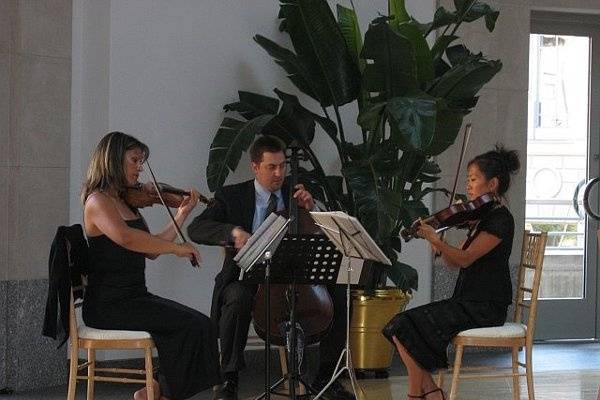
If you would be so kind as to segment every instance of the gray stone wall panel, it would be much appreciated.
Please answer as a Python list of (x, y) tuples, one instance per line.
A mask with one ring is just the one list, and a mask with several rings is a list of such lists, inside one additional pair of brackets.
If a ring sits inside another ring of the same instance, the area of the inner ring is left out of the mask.
[(41, 335), (42, 330), (48, 281), (44, 279), (42, 280), (7, 281), (8, 338), (7, 345), (7, 386), (19, 391), (67, 383), (67, 371), (66, 346), (56, 350), (56, 342)]

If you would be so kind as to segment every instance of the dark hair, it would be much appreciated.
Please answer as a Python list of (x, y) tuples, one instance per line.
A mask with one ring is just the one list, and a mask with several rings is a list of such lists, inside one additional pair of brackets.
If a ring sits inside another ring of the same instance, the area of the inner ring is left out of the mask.
[(286, 144), (279, 138), (275, 136), (268, 135), (264, 135), (255, 140), (251, 146), (249, 150), (251, 161), (257, 164), (261, 162), (263, 157), (263, 153), (268, 152), (274, 153), (281, 152), (285, 152), (286, 148)]
[(510, 185), (510, 176), (518, 171), (520, 166), (519, 156), (517, 150), (508, 150), (504, 148), (502, 144), (496, 144), (495, 149), (477, 156), (470, 161), (469, 160), (468, 166), (475, 164), (488, 180), (496, 177), (499, 183), (498, 190), (498, 195), (504, 195), (507, 191)]
[(115, 131), (109, 133), (102, 138), (98, 144), (92, 155), (83, 187), (81, 195), (81, 200), (84, 204), (89, 195), (94, 191), (105, 191), (113, 188), (120, 196), (124, 195), (127, 184), (123, 167), (126, 152), (133, 149), (140, 149), (144, 154), (146, 160), (149, 156), (149, 150), (148, 146), (137, 139), (124, 133)]

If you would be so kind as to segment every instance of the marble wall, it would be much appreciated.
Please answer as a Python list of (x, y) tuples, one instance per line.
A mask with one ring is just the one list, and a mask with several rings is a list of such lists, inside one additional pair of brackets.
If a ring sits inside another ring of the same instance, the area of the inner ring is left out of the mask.
[(47, 288), (47, 262), (51, 241), (57, 226), (68, 223), (69, 202), (68, 189), (70, 159), (71, 44), (72, 0), (3, 0), (0, 4), (0, 319), (0, 387), (8, 386), (17, 390), (54, 384), (64, 380), (66, 374), (65, 349), (56, 350), (53, 342), (41, 337), (41, 328)]

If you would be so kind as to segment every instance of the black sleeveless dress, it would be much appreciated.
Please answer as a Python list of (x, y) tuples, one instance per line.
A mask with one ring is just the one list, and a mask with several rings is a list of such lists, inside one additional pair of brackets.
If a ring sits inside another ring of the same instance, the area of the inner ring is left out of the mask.
[(434, 302), (402, 312), (393, 317), (384, 328), (382, 333), (393, 344), (394, 335), (423, 369), (432, 372), (439, 368), (446, 368), (448, 363), (446, 349), (453, 337), (461, 331), (469, 329), (502, 325), (506, 321), (507, 307), (512, 301), (512, 286), (508, 261), (511, 253), (514, 233), (514, 220), (507, 207), (501, 206), (490, 211), (470, 233), (462, 249), (466, 249), (480, 232), (485, 231), (501, 239), (500, 243), (489, 252), (475, 261), (469, 266), (460, 270), (452, 298)]
[[(184, 399), (221, 382), (216, 332), (209, 318), (198, 311), (173, 301), (156, 296), (148, 292), (145, 283), (145, 255), (128, 250), (117, 244), (105, 235), (87, 237), (90, 249), (90, 269), (83, 307), (83, 318), (86, 325), (100, 329), (135, 330), (148, 331), (154, 340), (158, 352), (161, 390), (166, 397), (173, 399)], [(130, 227), (147, 231), (143, 218), (125, 221)]]

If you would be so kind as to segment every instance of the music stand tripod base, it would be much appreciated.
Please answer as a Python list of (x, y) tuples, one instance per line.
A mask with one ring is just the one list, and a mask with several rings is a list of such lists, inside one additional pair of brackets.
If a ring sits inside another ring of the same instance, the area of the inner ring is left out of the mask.
[[(353, 393), (356, 399), (364, 398), (364, 392), (358, 383), (353, 367), (350, 346), (350, 303), (351, 299), (350, 286), (352, 268), (351, 265), (351, 258), (347, 257), (348, 262), (347, 267), (346, 298), (346, 342), (345, 347), (342, 351), (330, 380), (323, 388), (313, 399), (314, 400), (321, 398), (326, 391), (342, 374), (345, 370), (348, 371)], [(345, 358), (345, 362), (341, 368), (340, 367), (344, 358)]]
[[(352, 363), (350, 347), (350, 304), (351, 298), (350, 289), (352, 268), (351, 263), (352, 259), (363, 260), (371, 260), (391, 266), (391, 262), (356, 218), (338, 211), (332, 212), (311, 212), (311, 215), (317, 224), (347, 259), (346, 302), (346, 342), (345, 347), (342, 351), (331, 380), (327, 384), (315, 398), (315, 400), (321, 397), (332, 383), (339, 378), (344, 370), (348, 371), (353, 392), (356, 398), (364, 397), (364, 393), (357, 381)], [(340, 368), (345, 356), (345, 364)]]

